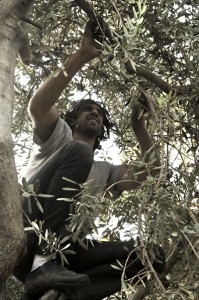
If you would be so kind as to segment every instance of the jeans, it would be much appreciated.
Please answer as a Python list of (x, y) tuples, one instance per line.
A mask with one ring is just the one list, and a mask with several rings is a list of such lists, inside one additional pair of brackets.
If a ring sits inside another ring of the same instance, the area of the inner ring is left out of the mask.
[[(84, 273), (88, 275), (91, 281), (91, 285), (88, 286), (86, 299), (99, 300), (109, 296), (116, 292), (121, 290), (121, 276), (123, 270), (119, 270), (112, 267), (112, 265), (119, 267), (118, 260), (123, 267), (127, 261), (125, 272), (125, 278), (131, 279), (134, 284), (139, 278), (135, 276), (138, 275), (143, 279), (143, 274), (146, 270), (137, 255), (134, 246), (134, 240), (124, 241), (104, 242), (92, 241), (92, 245), (88, 242), (88, 250), (86, 250), (78, 244), (73, 244), (72, 247), (76, 252), (78, 254), (68, 256), (69, 268), (78, 273)], [(157, 273), (161, 273), (164, 269), (165, 265), (165, 257), (164, 252), (160, 246), (154, 244), (153, 249), (159, 261), (154, 261), (152, 264)]]
[[(23, 209), (31, 221), (40, 220), (44, 220), (43, 230), (50, 229), (63, 237), (67, 232), (65, 228), (66, 219), (68, 218), (71, 208), (70, 202), (55, 200), (61, 197), (70, 198), (75, 197), (79, 190), (78, 185), (85, 182), (92, 166), (93, 160), (93, 151), (90, 146), (83, 142), (79, 141), (72, 141), (63, 146), (51, 157), (46, 162), (42, 167), (29, 181), (30, 184), (38, 180), (40, 181), (39, 193), (44, 193), (55, 196), (52, 198), (43, 198), (39, 199), (43, 209), (43, 214), (39, 209), (34, 200), (32, 200), (32, 212), (30, 213), (28, 209), (27, 201), (23, 201)], [(91, 284), (88, 288), (87, 292), (88, 294), (87, 299), (98, 300), (113, 294), (121, 289), (121, 280), (122, 270), (115, 269), (110, 265), (117, 265), (118, 260), (124, 265), (129, 253), (131, 253), (125, 273), (128, 278), (133, 277), (140, 272), (144, 270), (144, 266), (138, 258), (135, 250), (133, 241), (126, 241), (104, 242), (93, 241), (94, 247), (87, 239), (88, 250), (84, 249), (77, 243), (71, 243), (71, 249), (75, 251), (76, 255), (68, 255), (67, 259), (69, 263), (66, 267), (76, 272), (87, 274), (91, 280)], [(27, 233), (27, 254), (22, 260), (19, 266), (15, 266), (14, 275), (22, 281), (24, 281), (26, 275), (30, 270), (35, 252), (40, 254), (42, 246), (38, 246), (38, 237), (33, 233)], [(163, 271), (165, 263), (164, 252), (161, 247), (155, 245), (154, 249), (158, 254), (158, 261), (152, 262), (155, 269), (159, 274)], [(62, 188), (66, 186), (66, 182), (61, 177), (66, 177), (72, 181), (67, 182), (67, 186), (76, 190), (63, 190)], [(26, 219), (24, 224), (27, 225)]]

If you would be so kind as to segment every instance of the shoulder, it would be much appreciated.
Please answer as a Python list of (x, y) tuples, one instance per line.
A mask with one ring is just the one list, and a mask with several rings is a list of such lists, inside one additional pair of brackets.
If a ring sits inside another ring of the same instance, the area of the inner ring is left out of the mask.
[[(72, 140), (72, 132), (70, 128), (66, 122), (63, 119), (59, 118), (58, 120), (55, 128), (48, 140), (44, 143), (40, 143), (40, 141), (37, 136), (37, 132), (34, 132), (34, 141), (35, 143), (33, 151), (30, 158), (26, 173), (28, 174), (32, 174), (52, 155), (61, 147), (66, 143)], [(27, 178), (30, 176), (28, 175), (25, 177)]]
[(47, 144), (48, 145), (52, 144), (55, 140), (58, 144), (59, 142), (59, 140), (66, 139), (68, 138), (69, 140), (72, 139), (72, 131), (69, 126), (64, 120), (59, 117), (56, 124), (54, 129), (48, 139), (43, 144), (41, 141), (38, 135), (36, 130), (34, 130), (33, 139), (34, 143), (40, 147), (43, 148), (45, 148)]
[(110, 178), (112, 176), (116, 178), (118, 173), (122, 172), (123, 173), (127, 171), (127, 169), (126, 165), (123, 164), (115, 165), (105, 161), (95, 161), (94, 159), (93, 166), (94, 170), (95, 170), (101, 173), (104, 172), (108, 173)]

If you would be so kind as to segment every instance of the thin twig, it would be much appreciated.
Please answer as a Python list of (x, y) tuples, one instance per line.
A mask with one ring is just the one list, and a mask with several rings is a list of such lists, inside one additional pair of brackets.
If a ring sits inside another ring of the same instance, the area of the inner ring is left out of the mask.
[[(166, 291), (163, 285), (154, 269), (152, 265), (149, 257), (147, 252), (144, 253), (144, 257), (146, 260), (147, 264), (149, 268), (156, 280), (160, 288), (163, 293), (166, 293)], [(138, 231), (140, 239), (141, 246), (144, 250), (145, 247), (142, 232), (142, 219), (141, 221), (142, 210), (145, 204), (145, 203), (143, 200), (139, 209), (138, 218)]]
[(199, 256), (196, 251), (191, 242), (189, 239), (181, 229), (181, 232), (185, 238), (188, 242), (193, 252), (198, 260), (199, 260)]
[(37, 28), (41, 30), (43, 29), (42, 26), (35, 22), (27, 18), (23, 17), (22, 16), (21, 21), (22, 21), (32, 25)]

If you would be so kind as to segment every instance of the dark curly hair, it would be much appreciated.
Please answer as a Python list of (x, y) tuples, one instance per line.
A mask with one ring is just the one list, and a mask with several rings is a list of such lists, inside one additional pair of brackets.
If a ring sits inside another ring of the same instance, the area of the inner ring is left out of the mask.
[(61, 114), (61, 118), (63, 119), (67, 122), (73, 132), (74, 126), (74, 119), (75, 121), (78, 117), (83, 107), (88, 104), (94, 104), (98, 106), (101, 109), (103, 117), (103, 124), (101, 133), (96, 139), (93, 148), (93, 150), (99, 149), (100, 150), (101, 148), (100, 141), (107, 140), (110, 136), (110, 129), (114, 130), (115, 126), (115, 125), (112, 121), (111, 123), (110, 117), (108, 112), (102, 103), (95, 101), (91, 99), (81, 99), (83, 100), (75, 101), (72, 108), (72, 109), (66, 112)]

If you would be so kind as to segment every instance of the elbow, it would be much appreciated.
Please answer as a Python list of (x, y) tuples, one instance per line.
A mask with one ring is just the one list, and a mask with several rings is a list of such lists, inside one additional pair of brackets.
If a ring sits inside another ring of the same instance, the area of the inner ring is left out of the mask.
[(29, 116), (33, 115), (32, 114), (32, 110), (30, 104), (28, 104), (27, 111)]
[(32, 103), (32, 99), (31, 99), (28, 104), (27, 111), (29, 115), (29, 116), (33, 116), (36, 112), (33, 104)]
[(39, 105), (37, 105), (37, 103), (31, 99), (28, 105), (27, 110), (28, 114), (31, 118), (32, 120), (35, 119), (35, 120), (40, 118), (42, 114), (42, 109), (40, 109), (42, 108), (38, 109)]

